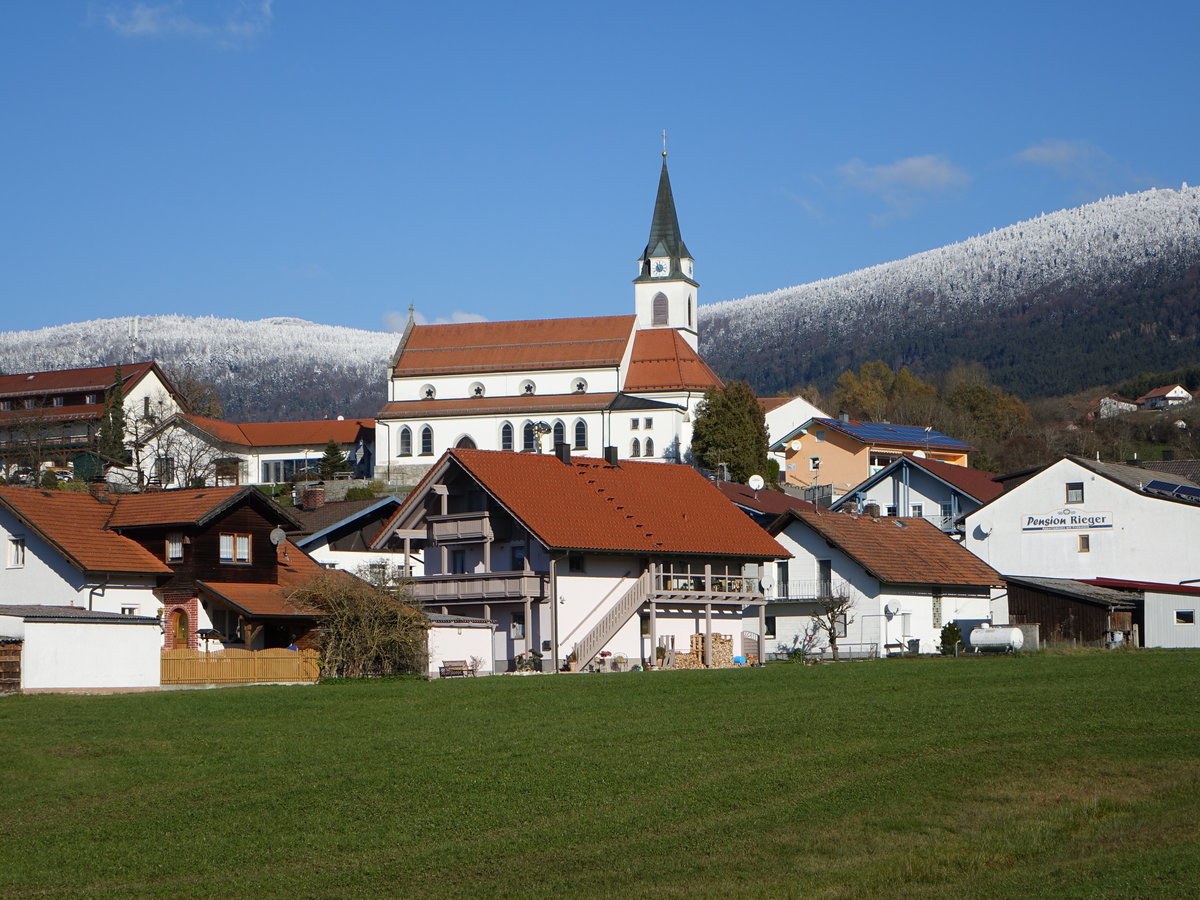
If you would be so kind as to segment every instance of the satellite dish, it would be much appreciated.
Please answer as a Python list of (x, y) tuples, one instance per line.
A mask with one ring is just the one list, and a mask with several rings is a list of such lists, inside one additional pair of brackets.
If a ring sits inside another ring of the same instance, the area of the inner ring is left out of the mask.
[(280, 526), (276, 526), (271, 532), (269, 536), (273, 545), (278, 546), (286, 540), (286, 533)]
[(884, 611), (884, 615), (887, 620), (890, 621), (898, 614), (900, 610), (896, 605), (890, 603), (885, 605)]
[(927, 454), (922, 450), (915, 450), (912, 455), (916, 458), (926, 458)]
[(799, 451), (801, 448), (801, 442), (798, 440), (793, 440), (790, 444), (790, 449), (794, 451)]
[(757, 474), (753, 474), (748, 480), (747, 484), (752, 490), (757, 491), (762, 489), (765, 483), (763, 477)]

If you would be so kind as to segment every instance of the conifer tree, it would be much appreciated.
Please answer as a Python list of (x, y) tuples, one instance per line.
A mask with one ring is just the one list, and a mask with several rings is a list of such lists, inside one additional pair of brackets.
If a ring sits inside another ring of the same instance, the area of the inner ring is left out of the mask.
[(131, 456), (126, 446), (126, 425), (123, 390), (123, 374), (119, 364), (114, 371), (114, 384), (106, 393), (98, 434), (97, 451), (102, 458), (125, 465), (131, 461)]
[(324, 480), (331, 480), (337, 473), (348, 469), (346, 456), (335, 439), (331, 437), (325, 448), (324, 454), (319, 464), (320, 477)]
[(768, 476), (768, 434), (765, 422), (765, 414), (752, 388), (745, 381), (733, 381), (723, 389), (711, 388), (697, 408), (692, 439), (692, 451), (698, 466), (718, 472), (724, 464), (730, 480), (743, 484), (753, 474)]

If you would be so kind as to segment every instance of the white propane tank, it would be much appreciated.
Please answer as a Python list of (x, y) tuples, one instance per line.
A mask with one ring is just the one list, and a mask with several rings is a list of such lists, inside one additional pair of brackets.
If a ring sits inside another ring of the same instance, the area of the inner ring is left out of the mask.
[(1015, 627), (994, 627), (984, 624), (970, 631), (969, 644), (977, 652), (1014, 652), (1023, 648), (1024, 640), (1022, 631)]

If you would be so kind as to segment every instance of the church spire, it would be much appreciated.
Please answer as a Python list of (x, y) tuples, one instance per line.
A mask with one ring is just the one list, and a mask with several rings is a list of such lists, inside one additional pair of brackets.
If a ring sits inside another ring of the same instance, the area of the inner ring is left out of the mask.
[(638, 262), (638, 275), (634, 280), (637, 328), (669, 328), (677, 330), (694, 349), (698, 344), (697, 321), (697, 285), (693, 270), (694, 260), (682, 239), (667, 166), (667, 156), (664, 131), (663, 160), (648, 242)]
[(670, 274), (684, 274), (680, 264), (682, 259), (692, 259), (691, 255), (682, 239), (667, 167), (665, 144), (662, 166), (648, 242), (642, 256), (642, 276), (651, 277), (650, 259), (670, 258)]

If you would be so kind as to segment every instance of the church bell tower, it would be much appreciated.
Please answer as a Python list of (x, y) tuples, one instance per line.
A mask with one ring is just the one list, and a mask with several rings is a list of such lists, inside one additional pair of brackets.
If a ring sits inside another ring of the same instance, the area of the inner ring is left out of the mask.
[(694, 279), (694, 261), (681, 237), (666, 161), (667, 154), (664, 146), (661, 173), (648, 242), (638, 262), (639, 274), (634, 281), (637, 329), (675, 328), (695, 350), (698, 346), (697, 315), (698, 284)]

